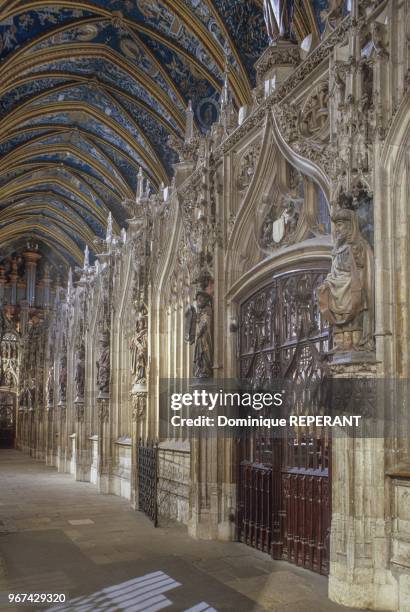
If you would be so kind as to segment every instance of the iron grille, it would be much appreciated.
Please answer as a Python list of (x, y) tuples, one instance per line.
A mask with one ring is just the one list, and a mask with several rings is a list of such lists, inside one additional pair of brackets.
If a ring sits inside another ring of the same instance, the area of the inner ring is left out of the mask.
[(152, 442), (147, 442), (144, 444), (140, 439), (137, 449), (137, 463), (138, 485), (138, 509), (146, 514), (154, 524), (157, 528), (158, 522), (157, 488), (158, 478), (158, 445)]

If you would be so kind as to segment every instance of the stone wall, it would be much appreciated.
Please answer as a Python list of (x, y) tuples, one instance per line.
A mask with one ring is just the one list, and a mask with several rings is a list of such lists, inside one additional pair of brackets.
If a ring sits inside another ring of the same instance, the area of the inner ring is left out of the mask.
[(159, 519), (160, 525), (164, 519), (172, 519), (187, 525), (189, 520), (190, 508), (190, 447), (189, 443), (174, 443), (168, 442), (160, 445), (159, 450), (158, 481), (158, 490), (157, 494)]

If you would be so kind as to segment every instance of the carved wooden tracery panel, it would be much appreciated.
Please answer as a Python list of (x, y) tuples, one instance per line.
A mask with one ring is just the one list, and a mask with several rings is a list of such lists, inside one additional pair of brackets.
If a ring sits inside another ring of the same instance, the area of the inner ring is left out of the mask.
[[(278, 557), (324, 574), (328, 573), (328, 536), (330, 524), (330, 435), (325, 429), (301, 427), (284, 431), (258, 427), (254, 429), (246, 428), (241, 439), (239, 460), (237, 526), (239, 540)], [(320, 357), (329, 350), (329, 335), (327, 325), (321, 318), (318, 306), (317, 291), (327, 273), (328, 266), (324, 265), (279, 274), (265, 287), (259, 290), (242, 304), (240, 318), (239, 355), (239, 376), (256, 390), (266, 388), (283, 378), (289, 382), (286, 396), (294, 414), (317, 413), (322, 407), (321, 389), (325, 370)], [(267, 418), (281, 416), (270, 407), (262, 411)]]

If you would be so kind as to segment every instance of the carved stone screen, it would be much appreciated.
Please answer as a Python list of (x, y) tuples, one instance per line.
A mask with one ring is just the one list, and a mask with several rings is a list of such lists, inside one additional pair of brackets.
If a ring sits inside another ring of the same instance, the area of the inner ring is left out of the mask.
[[(329, 570), (330, 487), (330, 433), (324, 428), (297, 427), (275, 435), (274, 429), (246, 429), (239, 443), (237, 526), (238, 539), (279, 559), (283, 559), (324, 574)], [(240, 319), (239, 354), (239, 375), (242, 380), (247, 380), (255, 391), (281, 379), (288, 380), (287, 401), (291, 404), (293, 415), (320, 411), (320, 387), (326, 371), (321, 358), (329, 349), (329, 333), (326, 323), (321, 320), (317, 298), (317, 290), (327, 273), (328, 266), (324, 265), (289, 271), (275, 276), (270, 283), (257, 291), (241, 305)], [(266, 408), (264, 416), (272, 416), (272, 408)]]

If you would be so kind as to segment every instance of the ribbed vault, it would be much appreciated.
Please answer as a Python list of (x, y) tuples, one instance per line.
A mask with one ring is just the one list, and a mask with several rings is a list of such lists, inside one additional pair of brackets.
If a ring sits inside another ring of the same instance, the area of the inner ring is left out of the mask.
[[(79, 263), (86, 243), (93, 250), (95, 238), (104, 236), (107, 216), (111, 211), (115, 230), (126, 223), (127, 212), (122, 202), (136, 192), (139, 167), (154, 189), (170, 182), (176, 157), (168, 142), (169, 135), (183, 138), (185, 107), (192, 101), (197, 131), (205, 132), (217, 118), (225, 63), (229, 62), (232, 93), (238, 106), (249, 103), (255, 76), (253, 65), (267, 45), (261, 0), (244, 0), (59, 0), (49, 3), (43, 0), (0, 0), (0, 244), (5, 248), (29, 236), (38, 239), (67, 264)], [(295, 31), (299, 39), (320, 27), (315, 17), (320, 8), (305, 0), (296, 4)]]

